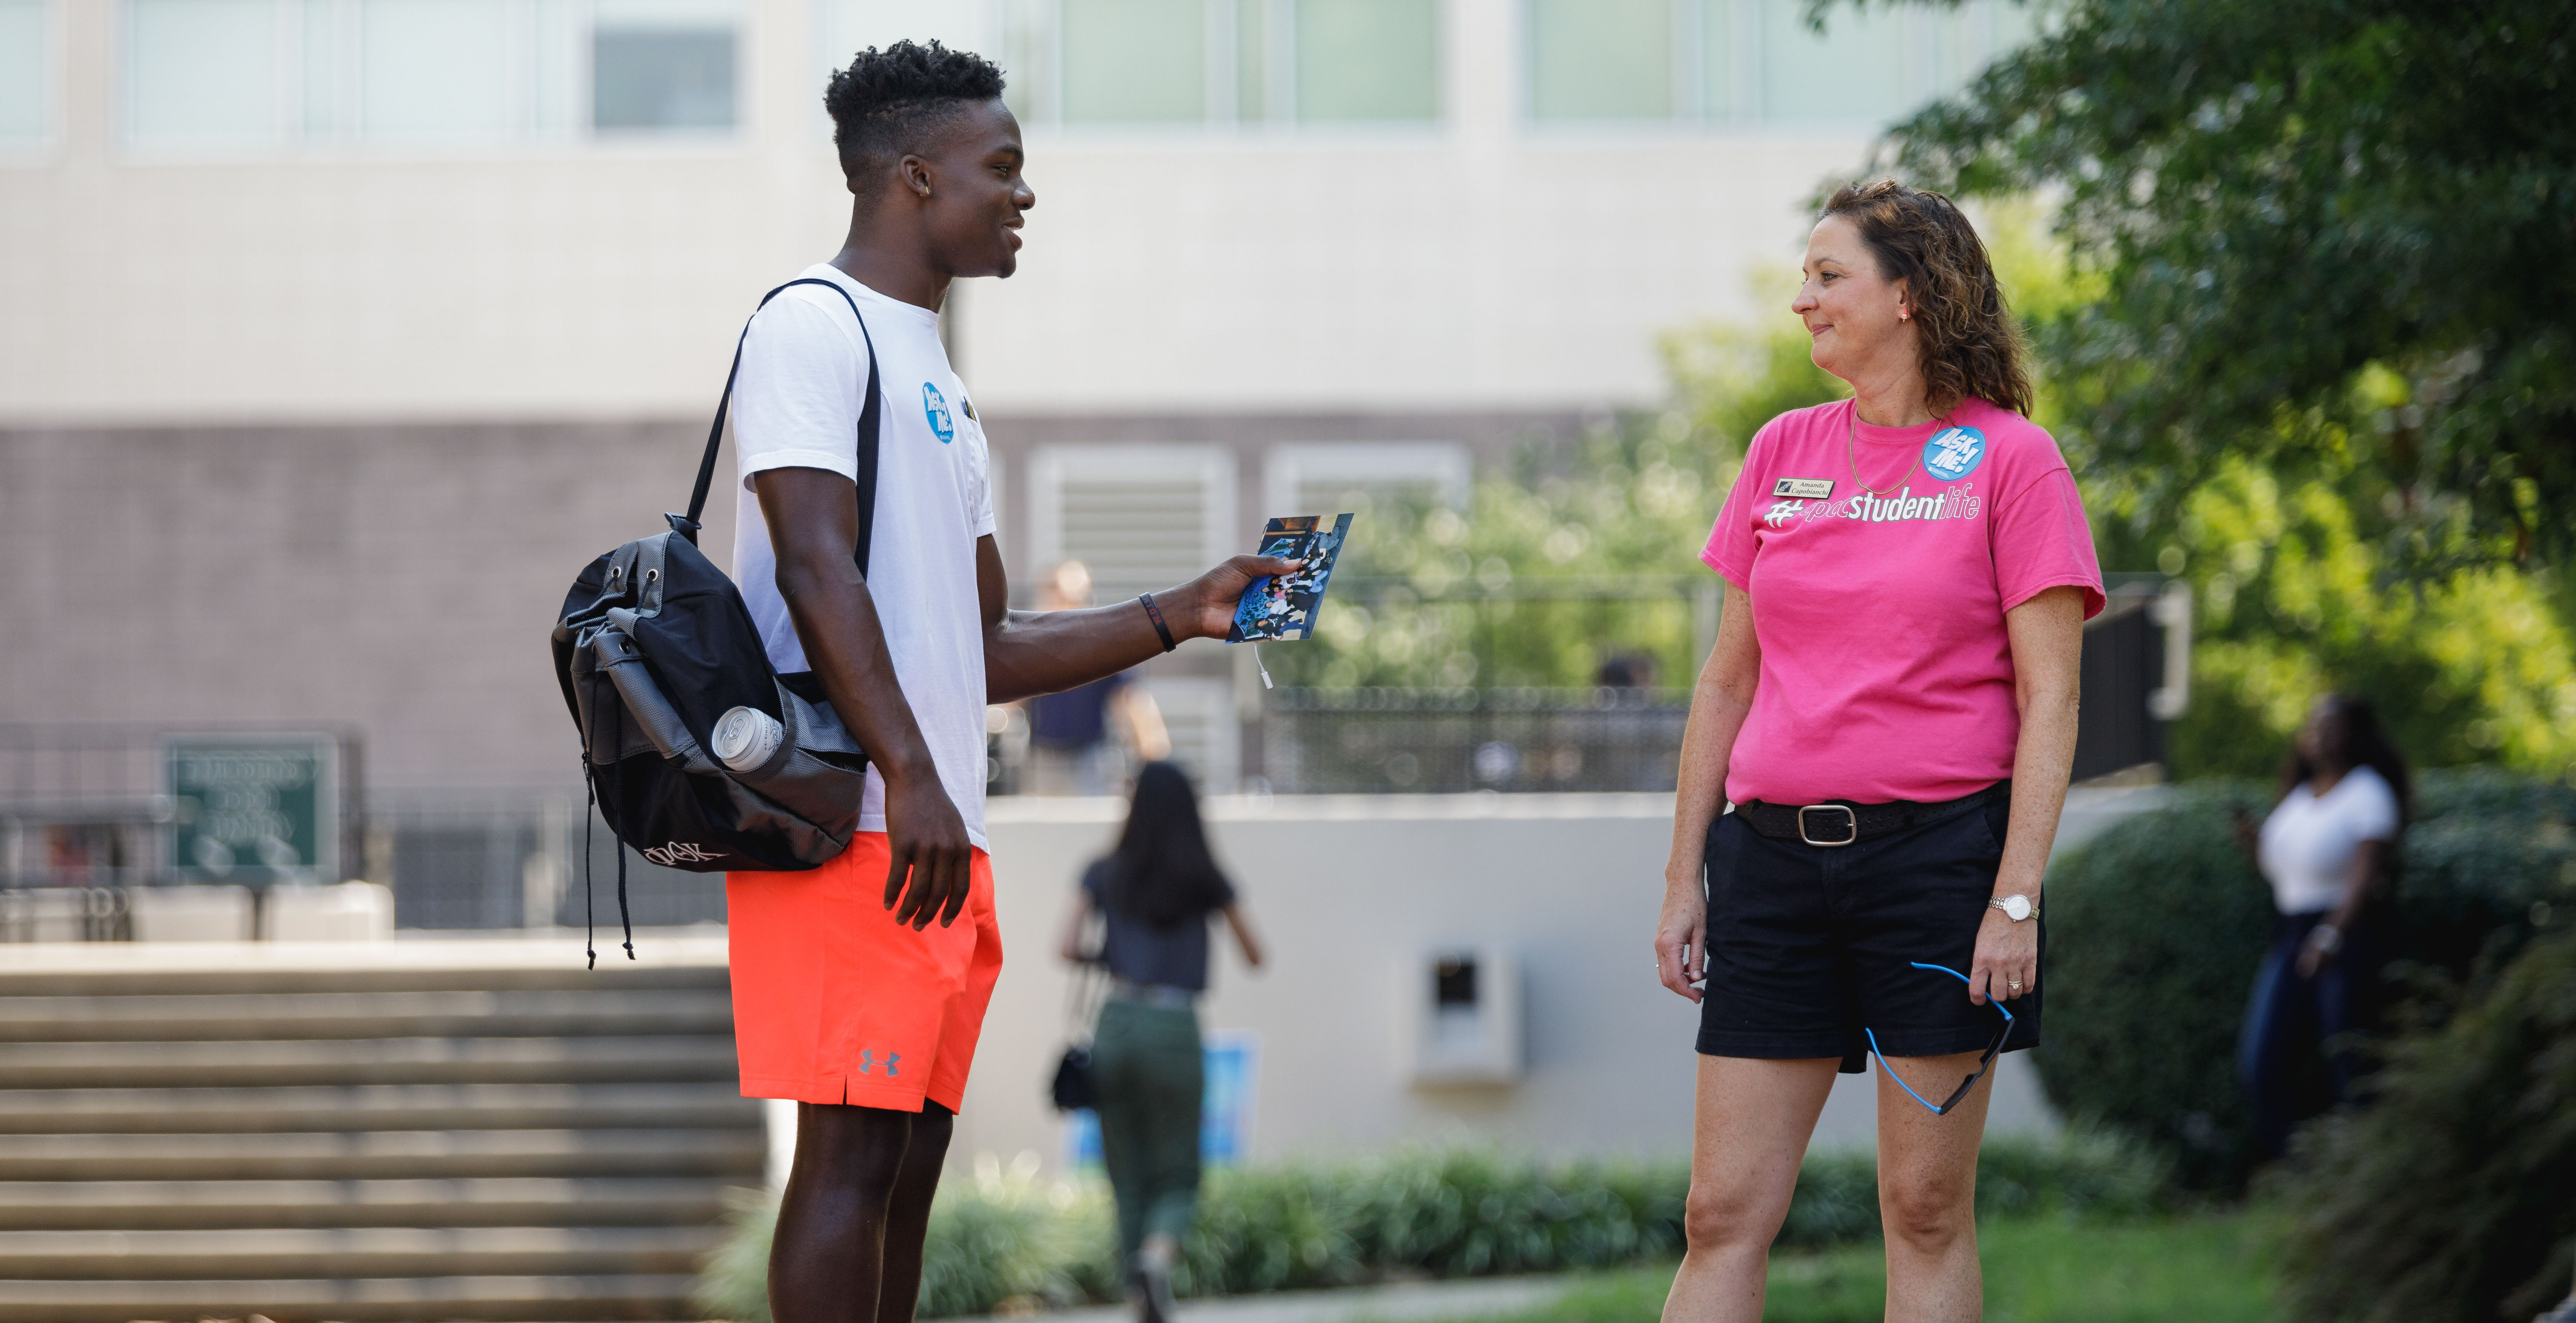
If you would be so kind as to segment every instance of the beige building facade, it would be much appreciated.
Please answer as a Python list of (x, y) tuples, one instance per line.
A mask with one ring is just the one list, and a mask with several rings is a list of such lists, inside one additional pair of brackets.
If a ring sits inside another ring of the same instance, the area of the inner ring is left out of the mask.
[[(837, 248), (849, 211), (818, 97), (827, 72), (859, 45), (929, 35), (994, 53), (1011, 73), (1038, 199), (1018, 276), (962, 285), (946, 310), (948, 338), (994, 438), (1005, 559), (1023, 584), (1064, 556), (1092, 562), (1105, 596), (1161, 587), (1246, 544), (1261, 518), (1361, 488), (1460, 492), (1477, 464), (1660, 397), (1659, 333), (1703, 318), (1752, 316), (1746, 272), (1794, 260), (1813, 188), (1858, 164), (1878, 123), (1965, 77), (2027, 21), (2001, 0), (1803, 28), (1793, 0), (0, 0), (0, 553), (18, 570), (0, 581), (0, 720), (345, 722), (363, 731), (379, 789), (564, 785), (574, 763), (539, 641), (578, 565), (677, 506), (735, 334), (759, 293)], [(1147, 672), (1190, 760), (1219, 788), (1236, 778), (1237, 671), (1222, 649), (1196, 645)], [(721, 500), (709, 548), (729, 545)]]

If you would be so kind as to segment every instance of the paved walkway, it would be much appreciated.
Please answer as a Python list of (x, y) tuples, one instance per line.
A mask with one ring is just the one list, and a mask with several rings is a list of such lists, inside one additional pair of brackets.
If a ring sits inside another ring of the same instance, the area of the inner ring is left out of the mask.
[[(1401, 1323), (1424, 1323), (1519, 1312), (1550, 1304), (1570, 1288), (1573, 1279), (1562, 1276), (1531, 1276), (1414, 1283), (1335, 1290), (1269, 1293), (1218, 1299), (1180, 1301), (1175, 1323)], [(956, 1323), (1123, 1323), (1134, 1316), (1125, 1306), (1100, 1306), (1039, 1315), (1023, 1320), (960, 1320)]]

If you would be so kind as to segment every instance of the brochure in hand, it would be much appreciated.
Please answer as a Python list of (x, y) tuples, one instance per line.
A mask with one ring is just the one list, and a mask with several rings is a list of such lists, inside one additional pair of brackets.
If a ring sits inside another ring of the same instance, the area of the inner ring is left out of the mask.
[(1322, 516), (1272, 517), (1257, 544), (1256, 554), (1305, 561), (1301, 569), (1291, 575), (1257, 577), (1241, 595), (1227, 642), (1291, 641), (1309, 639), (1337, 556), (1347, 536), (1353, 516), (1343, 512), (1327, 527)]

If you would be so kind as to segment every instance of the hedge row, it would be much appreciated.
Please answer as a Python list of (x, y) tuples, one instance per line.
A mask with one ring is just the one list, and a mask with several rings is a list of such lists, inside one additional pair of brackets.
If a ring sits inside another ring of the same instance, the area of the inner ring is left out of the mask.
[[(2235, 843), (2230, 811), (2268, 812), (2272, 788), (2251, 782), (2205, 782), (2179, 787), (2170, 806), (2123, 822), (2056, 863), (2049, 876), (2048, 1043), (2035, 1057), (2047, 1094), (2060, 1111), (2137, 1138), (2172, 1163), (2186, 1187), (2240, 1190), (2251, 1168), (2250, 1120), (2235, 1073), (2235, 1050), (2247, 997), (2274, 921), (2268, 890)], [(2485, 982), (2534, 936), (2576, 920), (2576, 792), (2566, 785), (2492, 771), (2426, 772), (2419, 784), (2414, 824), (2404, 839), (2395, 898), (2393, 982), (2412, 999), (2399, 1019), (2426, 1023)]]
[[(1231, 1170), (1212, 1174), (1175, 1288), (1186, 1295), (1224, 1295), (1357, 1284), (1402, 1276), (1456, 1277), (1609, 1267), (1678, 1257), (1687, 1164), (1540, 1164), (1485, 1150), (1414, 1151), (1380, 1159)], [(971, 1179), (950, 1179), (933, 1209), (919, 1313), (923, 1318), (981, 1314), (1014, 1299), (1057, 1305), (1118, 1298), (1119, 1282), (1109, 1206), (1101, 1189), (1041, 1184), (1028, 1169), (1007, 1174), (987, 1160)], [(2136, 1149), (2105, 1140), (2072, 1137), (2054, 1142), (1996, 1140), (1980, 1155), (1980, 1213), (2130, 1216), (2156, 1208), (2164, 1184), (2159, 1166)], [(1878, 1235), (1874, 1160), (1862, 1153), (1813, 1155), (1803, 1168), (1780, 1244), (1814, 1248)], [(763, 1286), (774, 1204), (762, 1199), (739, 1208), (734, 1234), (706, 1266), (699, 1302), (711, 1315), (744, 1323), (768, 1323)]]

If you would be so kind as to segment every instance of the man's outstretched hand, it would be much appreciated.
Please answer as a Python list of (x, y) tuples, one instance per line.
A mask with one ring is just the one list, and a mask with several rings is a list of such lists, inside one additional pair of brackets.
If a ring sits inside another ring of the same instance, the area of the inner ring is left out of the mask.
[(1174, 596), (1181, 600), (1169, 602), (1157, 597), (1177, 640), (1198, 637), (1223, 638), (1228, 633), (1241, 596), (1256, 578), (1291, 574), (1304, 565), (1304, 561), (1246, 554), (1233, 557), (1182, 587)]

